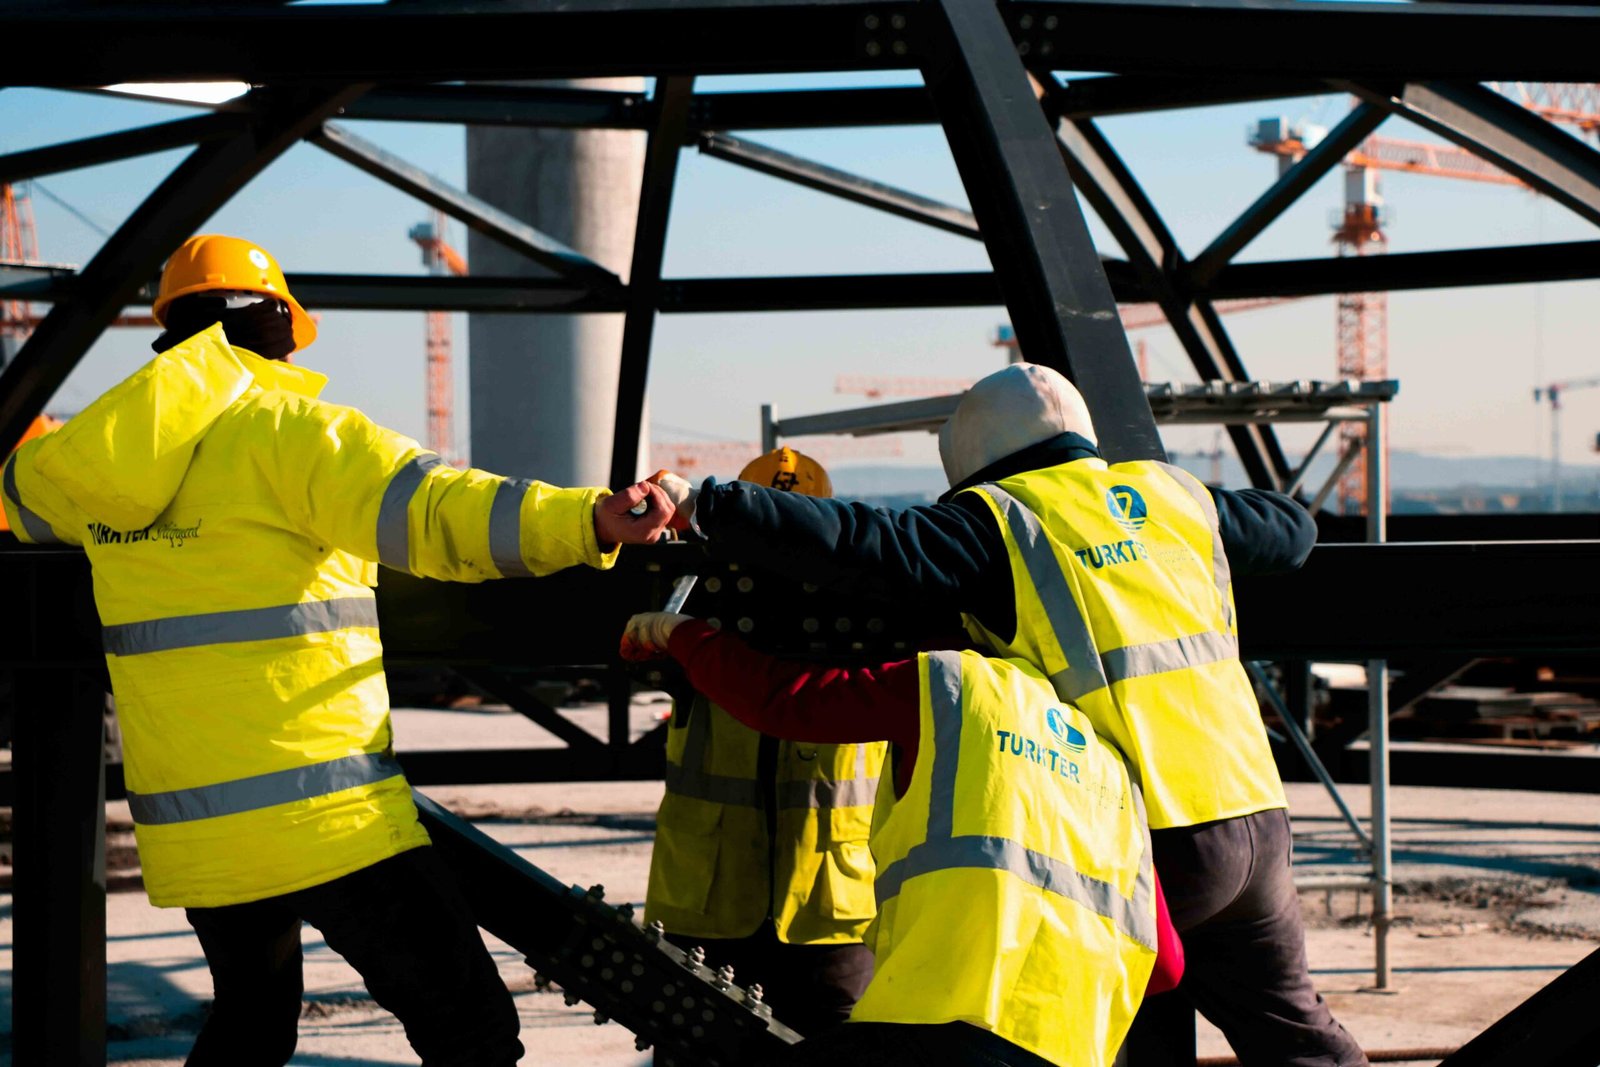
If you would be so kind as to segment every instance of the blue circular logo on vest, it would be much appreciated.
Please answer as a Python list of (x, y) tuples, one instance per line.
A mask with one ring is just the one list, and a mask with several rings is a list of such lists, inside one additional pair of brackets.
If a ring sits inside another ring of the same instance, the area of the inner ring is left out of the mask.
[(1130, 532), (1137, 532), (1145, 525), (1147, 514), (1147, 506), (1141, 494), (1129, 485), (1116, 485), (1106, 490), (1106, 503), (1109, 513), (1113, 519)]
[(1084, 734), (1069, 723), (1065, 714), (1059, 708), (1051, 707), (1046, 712), (1046, 725), (1061, 745), (1071, 752), (1083, 752), (1086, 747), (1086, 738)]

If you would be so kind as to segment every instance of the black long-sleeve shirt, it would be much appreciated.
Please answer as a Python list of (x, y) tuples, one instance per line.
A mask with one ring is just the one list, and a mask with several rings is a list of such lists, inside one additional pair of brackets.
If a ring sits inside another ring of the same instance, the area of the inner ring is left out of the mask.
[[(1016, 629), (1014, 588), (1004, 539), (990, 509), (973, 494), (956, 494), (968, 486), (1099, 455), (1091, 443), (1077, 434), (1066, 433), (1006, 457), (950, 490), (937, 504), (895, 510), (774, 490), (750, 483), (706, 481), (696, 504), (695, 523), (718, 551), (840, 591), (849, 591), (935, 610), (956, 610), (974, 616), (989, 632), (1009, 641)], [(1311, 516), (1289, 496), (1271, 491), (1213, 489), (1221, 536), (1233, 575), (1278, 573), (1299, 568), (1315, 543), (1317, 530)]]

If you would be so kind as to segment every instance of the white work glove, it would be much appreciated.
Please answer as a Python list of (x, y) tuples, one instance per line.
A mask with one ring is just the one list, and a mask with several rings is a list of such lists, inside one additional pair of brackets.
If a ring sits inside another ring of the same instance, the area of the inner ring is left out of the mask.
[(667, 494), (659, 487), (648, 481), (641, 481), (601, 500), (594, 506), (594, 523), (597, 540), (603, 546), (652, 543), (659, 538), (673, 516), (673, 505)]
[(664, 469), (659, 471), (648, 480), (663, 491), (674, 507), (675, 511), (668, 524), (672, 529), (681, 530), (689, 529), (695, 508), (699, 490), (689, 481), (670, 471)]
[(674, 629), (683, 622), (689, 620), (692, 616), (666, 612), (648, 612), (633, 615), (626, 625), (621, 641), (620, 653), (623, 659), (631, 661), (642, 661), (657, 658), (666, 653), (670, 637)]

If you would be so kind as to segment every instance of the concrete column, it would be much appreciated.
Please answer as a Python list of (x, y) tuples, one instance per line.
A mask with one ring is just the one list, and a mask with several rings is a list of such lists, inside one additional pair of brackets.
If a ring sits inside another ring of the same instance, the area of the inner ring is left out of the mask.
[[(473, 314), (469, 318), (470, 461), (476, 466), (499, 473), (537, 478), (561, 485), (604, 485), (608, 483), (623, 324), (622, 315)], [(565, 130), (469, 127), (467, 133), (467, 184), (470, 191), (604, 265), (626, 281), (630, 262), (646, 143), (643, 131)], [(468, 264), (473, 275), (548, 275), (547, 271), (475, 232), (468, 237)], [(621, 78), (552, 84), (642, 92), (642, 78)]]

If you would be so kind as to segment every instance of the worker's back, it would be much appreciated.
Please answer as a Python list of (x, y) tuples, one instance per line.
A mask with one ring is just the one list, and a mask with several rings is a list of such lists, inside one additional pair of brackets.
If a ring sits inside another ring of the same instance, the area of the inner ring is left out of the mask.
[(1231, 583), (1212, 498), (1203, 485), (1181, 469), (1145, 461), (1108, 465), (1099, 458), (1086, 458), (974, 487), (993, 509), (1011, 558), (1017, 622), (1015, 638), (1003, 640), (969, 619), (969, 629), (997, 654), (1026, 660), (1048, 674), (1062, 698), (1076, 703), (1140, 771), (1152, 829), (1192, 825), (1285, 806), (1284, 796), (1250, 684), (1238, 657)]
[[(325, 380), (317, 373), (230, 348), (215, 328), (163, 354), (50, 437), (28, 445), (18, 456), (21, 495), (58, 540), (82, 544), (89, 557), (124, 739), (127, 781), (146, 884), (156, 905), (217, 906), (275, 895), (335, 878), (426, 842), (392, 750), (375, 603), (376, 565), (335, 545), (375, 541), (383, 494), (353, 492), (364, 481), (381, 484), (416, 443), (377, 428), (357, 413), (313, 399)], [(365, 434), (364, 448), (328, 448), (328, 439), (348, 440)], [(326, 487), (335, 483), (353, 490), (333, 508)]]

